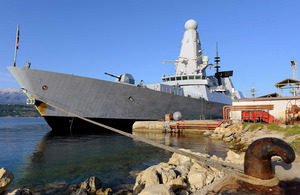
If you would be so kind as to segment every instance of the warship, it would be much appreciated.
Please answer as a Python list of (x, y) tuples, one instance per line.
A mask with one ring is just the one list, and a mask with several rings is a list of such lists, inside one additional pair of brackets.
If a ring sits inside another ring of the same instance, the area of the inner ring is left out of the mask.
[[(132, 126), (135, 121), (157, 120), (165, 118), (165, 114), (171, 114), (175, 112), (180, 112), (183, 120), (193, 120), (201, 118), (211, 119), (222, 118), (222, 109), (224, 105), (231, 105), (233, 99), (238, 99), (243, 97), (242, 93), (235, 89), (230, 78), (233, 74), (233, 71), (219, 71), (220, 56), (215, 57), (215, 64), (208, 64), (209, 58), (203, 54), (199, 37), (197, 30), (198, 25), (195, 20), (188, 20), (185, 24), (185, 30), (182, 42), (179, 58), (174, 61), (163, 61), (166, 62), (173, 62), (175, 65), (176, 74), (168, 76), (162, 75), (162, 83), (151, 84), (135, 83), (133, 76), (127, 73), (117, 76), (105, 73), (116, 78), (115, 82), (108, 81), (42, 70), (32, 69), (29, 62), (23, 67), (12, 66), (7, 68), (28, 97), (28, 103), (34, 105), (51, 128), (56, 131), (71, 130), (88, 131), (97, 127), (67, 113), (71, 113), (126, 131), (131, 131)], [(211, 76), (206, 76), (206, 68), (210, 66), (216, 67), (216, 73)], [(57, 109), (57, 107), (61, 108), (67, 112)]]

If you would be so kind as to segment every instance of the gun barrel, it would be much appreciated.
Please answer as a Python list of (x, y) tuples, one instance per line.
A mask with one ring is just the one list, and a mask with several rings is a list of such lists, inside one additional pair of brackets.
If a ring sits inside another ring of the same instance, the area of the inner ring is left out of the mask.
[(121, 77), (107, 73), (108, 72), (103, 73), (112, 77), (114, 77), (118, 79), (122, 78)]

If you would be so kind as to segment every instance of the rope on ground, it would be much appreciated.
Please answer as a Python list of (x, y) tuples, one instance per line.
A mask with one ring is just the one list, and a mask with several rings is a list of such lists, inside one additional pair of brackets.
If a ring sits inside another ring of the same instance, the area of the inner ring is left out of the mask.
[(273, 186), (278, 185), (279, 181), (277, 177), (268, 180), (264, 180), (247, 175), (243, 174), (241, 170), (234, 167), (229, 163), (221, 161), (210, 159), (188, 152), (184, 151), (165, 145), (131, 134), (103, 124), (89, 119), (70, 112), (40, 99), (37, 100), (44, 102), (49, 105), (55, 108), (68, 114), (88, 122), (93, 124), (104, 128), (120, 134), (131, 138), (148, 144), (165, 150), (185, 156), (195, 160), (201, 163), (201, 164), (211, 166), (217, 169), (221, 170), (234, 176), (239, 180), (252, 184), (257, 185), (261, 185), (270, 187)]

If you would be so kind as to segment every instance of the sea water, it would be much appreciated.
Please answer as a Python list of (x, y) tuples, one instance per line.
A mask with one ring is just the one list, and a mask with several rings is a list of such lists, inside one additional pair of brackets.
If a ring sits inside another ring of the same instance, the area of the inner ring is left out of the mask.
[[(105, 188), (111, 188), (116, 191), (123, 184), (135, 184), (136, 174), (150, 166), (163, 162), (167, 162), (172, 155), (172, 153), (149, 145), (115, 133), (106, 134), (71, 136), (57, 136), (50, 133), (50, 128), (42, 118), (0, 118), (0, 168), (3, 167), (13, 173), (15, 178), (10, 188), (19, 188), (23, 187), (32, 188), (42, 188), (45, 184), (64, 181), (70, 184), (77, 184), (92, 176), (98, 177), (102, 182)], [(184, 135), (157, 133), (133, 133), (136, 135), (144, 137), (175, 148), (181, 148), (190, 149), (195, 152), (206, 153), (224, 158), (226, 155), (227, 144), (220, 141), (214, 141), (197, 134)]]

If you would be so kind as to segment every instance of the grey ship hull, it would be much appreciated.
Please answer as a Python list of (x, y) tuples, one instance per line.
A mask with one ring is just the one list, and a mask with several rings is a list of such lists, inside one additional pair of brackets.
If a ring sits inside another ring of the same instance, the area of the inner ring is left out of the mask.
[(20, 86), (26, 93), (29, 98), (40, 100), (35, 102), (36, 107), (53, 130), (62, 130), (77, 129), (86, 130), (94, 128), (95, 126), (90, 126), (79, 119), (73, 119), (73, 116), (49, 106), (53, 105), (75, 114), (92, 119), (117, 128), (125, 130), (130, 130), (134, 121), (163, 119), (165, 114), (180, 111), (182, 114), (182, 119), (187, 120), (199, 119), (201, 114), (208, 118), (221, 118), (224, 104), (207, 101), (203, 99), (196, 99), (139, 87), (132, 85), (95, 79), (65, 74), (27, 68), (15, 67), (7, 67)]

